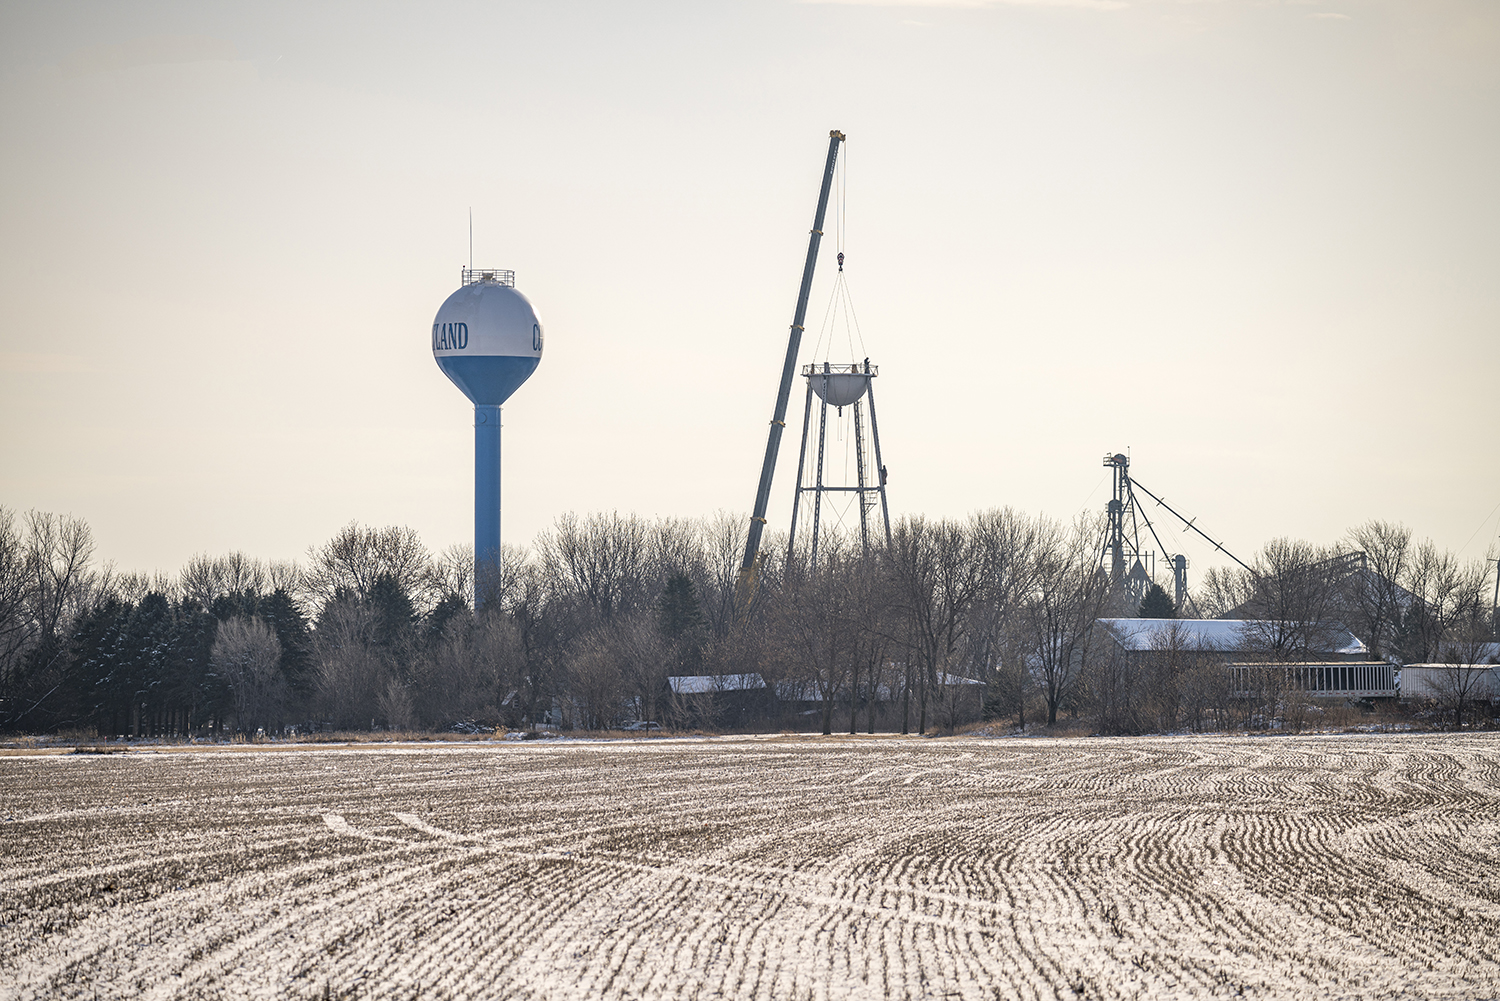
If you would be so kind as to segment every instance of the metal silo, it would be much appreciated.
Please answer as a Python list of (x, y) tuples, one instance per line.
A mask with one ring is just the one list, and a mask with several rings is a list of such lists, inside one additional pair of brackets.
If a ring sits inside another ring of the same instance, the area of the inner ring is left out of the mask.
[(462, 269), (461, 287), (447, 298), (438, 311), (432, 327), (432, 347), (436, 364), (475, 405), (475, 591), (477, 607), (491, 588), (500, 568), (501, 405), (528, 379), (540, 362), (543, 348), (543, 329), (529, 300), (514, 287), (514, 271)]

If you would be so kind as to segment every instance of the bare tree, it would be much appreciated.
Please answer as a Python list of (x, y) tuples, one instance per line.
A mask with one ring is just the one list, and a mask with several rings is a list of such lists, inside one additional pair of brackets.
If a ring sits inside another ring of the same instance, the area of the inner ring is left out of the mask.
[(31, 617), (31, 582), (30, 555), (11, 511), (0, 506), (0, 690), (4, 690), (14, 681), (20, 667), (20, 655), (34, 641), (37, 625)]
[(193, 556), (179, 573), (179, 582), (183, 596), (207, 608), (219, 596), (229, 594), (245, 594), (258, 595), (274, 589), (266, 565), (242, 552), (236, 551), (223, 556), (214, 557), (203, 554)]
[(1372, 656), (1383, 659), (1395, 655), (1402, 618), (1411, 603), (1411, 595), (1401, 584), (1407, 580), (1413, 547), (1411, 530), (1402, 525), (1376, 520), (1371, 520), (1349, 531), (1345, 536), (1348, 547), (1365, 553), (1365, 567), (1349, 575), (1342, 583), (1346, 625), (1365, 642)]
[(848, 538), (840, 532), (827, 533), (817, 566), (800, 560), (788, 569), (770, 604), (769, 624), (779, 642), (783, 663), (782, 680), (815, 697), (821, 709), (822, 733), (831, 734), (836, 700), (849, 684), (851, 672), (860, 654), (856, 592), (858, 575), (869, 570), (861, 556), (851, 553)]
[(661, 518), (651, 525), (650, 535), (651, 551), (651, 562), (656, 576), (662, 579), (677, 574), (683, 574), (694, 580), (702, 578), (704, 570), (704, 553), (701, 543), (701, 527), (697, 521), (677, 518)]
[(1232, 698), (1232, 679), (1221, 658), (1215, 651), (1196, 645), (1180, 644), (1174, 653), (1177, 664), (1174, 670), (1180, 724), (1194, 731), (1225, 729)]
[(601, 637), (618, 664), (628, 700), (633, 705), (636, 718), (640, 720), (657, 721), (668, 689), (668, 644), (659, 627), (652, 609), (638, 609), (627, 615), (617, 617), (601, 629)]
[[(517, 693), (517, 674), (521, 659), (518, 626), (509, 615), (487, 613), (476, 616), (463, 612), (448, 620), (441, 634), (430, 641), (417, 660), (410, 683), (400, 687), (410, 701), (412, 720), (428, 727), (445, 727), (459, 720), (473, 720), (493, 724), (500, 721), (502, 705)], [(386, 715), (388, 725), (399, 728), (402, 706), (393, 693)]]
[(973, 527), (946, 520), (933, 522), (919, 517), (903, 519), (895, 528), (887, 562), (893, 578), (893, 593), (906, 626), (891, 638), (906, 641), (910, 658), (917, 668), (919, 732), (927, 730), (928, 697), (951, 670), (969, 621), (968, 614), (987, 584), (984, 564), (977, 554)]
[(281, 646), (273, 630), (264, 622), (256, 618), (235, 616), (219, 624), (212, 650), (211, 659), (215, 672), (228, 683), (232, 695), (237, 730), (253, 734), (260, 728), (279, 730), (288, 692), (287, 682), (280, 669)]
[(29, 588), (29, 614), (41, 636), (55, 636), (61, 623), (80, 608), (89, 591), (93, 578), (89, 568), (95, 546), (91, 530), (81, 519), (32, 511), (26, 517)]
[[(475, 602), (475, 563), (472, 543), (452, 544), (439, 553), (434, 561), (433, 572), (434, 583), (442, 598), (456, 597), (472, 608)], [(514, 556), (514, 548), (502, 543), (501, 573), (506, 572)]]
[(1274, 661), (1305, 660), (1333, 649), (1344, 629), (1338, 584), (1348, 575), (1336, 551), (1281, 537), (1266, 544), (1254, 559), (1252, 569), (1222, 574), (1216, 580), (1230, 582), (1224, 592), (1248, 595), (1237, 608), (1228, 611), (1228, 616), (1245, 620), (1242, 632), (1247, 646)]
[(267, 585), (272, 592), (281, 591), (294, 596), (303, 592), (303, 570), (295, 560), (271, 560), (266, 563), (267, 577)]
[(376, 642), (377, 624), (375, 613), (367, 606), (357, 600), (346, 599), (326, 603), (314, 636), (314, 673), (316, 704), (322, 715), (340, 729), (367, 728), (380, 716), (378, 697), (395, 673), (387, 651)]
[(180, 590), (173, 578), (159, 571), (149, 573), (141, 572), (112, 572), (110, 580), (112, 590), (121, 600), (137, 604), (147, 595), (153, 593), (161, 594), (171, 600), (175, 600), (180, 597)]
[(850, 734), (858, 730), (857, 713), (861, 692), (864, 698), (868, 733), (875, 733), (875, 716), (893, 644), (891, 640), (892, 631), (887, 624), (895, 605), (891, 587), (891, 577), (884, 567), (886, 555), (883, 549), (860, 554), (847, 576), (849, 600), (848, 615), (853, 626), (850, 655)]
[(983, 576), (982, 590), (971, 611), (964, 659), (975, 677), (988, 685), (997, 685), (1009, 628), (1024, 597), (1032, 590), (1036, 551), (1041, 532), (1039, 523), (1009, 508), (980, 512), (971, 522), (975, 553)]
[(1244, 614), (1243, 609), (1247, 607), (1255, 596), (1256, 576), (1240, 568), (1212, 567), (1204, 575), (1194, 591), (1194, 603), (1203, 615), (1209, 618), (1226, 618)]
[(709, 635), (720, 640), (728, 635), (735, 619), (736, 586), (741, 559), (744, 549), (748, 519), (745, 515), (719, 510), (702, 529), (700, 535), (703, 552), (701, 577), (694, 579)]
[(1461, 730), (1465, 712), (1478, 702), (1493, 700), (1498, 693), (1494, 691), (1494, 668), (1483, 662), (1490, 647), (1492, 609), (1488, 592), (1487, 567), (1482, 563), (1476, 562), (1466, 565), (1457, 565), (1450, 580), (1444, 580), (1444, 634), (1439, 643), (1442, 665), (1431, 679), (1434, 697), (1441, 708), (1453, 712), (1453, 729)]
[(406, 527), (371, 528), (352, 522), (322, 546), (308, 549), (308, 567), (302, 573), (301, 586), (315, 604), (327, 603), (344, 591), (365, 599), (379, 579), (388, 575), (420, 609), (440, 597), (431, 556), (414, 530)]
[(604, 730), (618, 725), (625, 705), (627, 686), (615, 650), (602, 634), (594, 634), (578, 643), (570, 660), (569, 685), (575, 725), (586, 730)]
[(543, 570), (552, 588), (581, 600), (602, 619), (609, 620), (619, 611), (649, 603), (648, 593), (652, 593), (648, 581), (654, 574), (649, 525), (634, 515), (622, 518), (617, 512), (609, 515), (593, 515), (583, 520), (571, 513), (561, 516), (553, 530), (538, 537), (536, 547)]
[(1047, 725), (1056, 725), (1058, 710), (1075, 691), (1087, 666), (1095, 638), (1094, 625), (1109, 598), (1108, 580), (1095, 562), (1093, 542), (1101, 533), (1094, 519), (1080, 518), (1069, 531), (1054, 523), (1046, 524), (1038, 540), (1031, 590), (1018, 615), (1047, 709)]
[(983, 590), (971, 613), (966, 659), (972, 674), (987, 686), (983, 714), (986, 719), (1014, 713), (1023, 732), (1026, 725), (1026, 705), (1033, 688), (1032, 672), (1037, 662), (1020, 614), (1038, 586), (1039, 550), (1052, 529), (1045, 520), (1035, 519), (1007, 507), (979, 513), (973, 520), (976, 548), (983, 575)]
[(1482, 564), (1467, 566), (1460, 563), (1452, 553), (1441, 549), (1429, 540), (1419, 544), (1412, 553), (1402, 584), (1411, 597), (1399, 624), (1395, 649), (1403, 663), (1426, 663), (1444, 659), (1443, 642), (1455, 625), (1472, 614), (1472, 608), (1483, 601), (1484, 579)]
[(1101, 644), (1100, 654), (1093, 658), (1086, 681), (1090, 690), (1090, 701), (1097, 731), (1107, 734), (1135, 734), (1151, 729), (1155, 721), (1149, 707), (1147, 675), (1151, 668), (1151, 659), (1129, 648), (1126, 636), (1114, 627), (1107, 627), (1119, 642)]
[(70, 690), (68, 635), (80, 615), (111, 596), (113, 575), (109, 567), (95, 569), (92, 563), (94, 540), (85, 521), (31, 510), (18, 523), (12, 512), (0, 507), (0, 726), (48, 724), (68, 702), (87, 698), (89, 693)]
[(1027, 706), (1034, 695), (1037, 659), (1029, 636), (1023, 604), (1018, 604), (1014, 613), (1006, 617), (999, 627), (991, 648), (994, 663), (989, 671), (983, 715), (987, 720), (1015, 714), (1019, 729), (1025, 731)]
[(389, 677), (384, 688), (377, 696), (377, 705), (380, 715), (389, 730), (406, 731), (413, 729), (417, 714), (415, 703), (410, 686), (404, 683), (397, 677)]

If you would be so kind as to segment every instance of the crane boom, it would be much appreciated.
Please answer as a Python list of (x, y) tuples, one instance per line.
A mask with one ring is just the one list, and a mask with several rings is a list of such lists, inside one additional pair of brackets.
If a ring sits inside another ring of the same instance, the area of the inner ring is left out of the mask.
[(741, 602), (747, 602), (753, 594), (757, 570), (761, 536), (764, 529), (774, 470), (778, 455), (811, 287), (840, 144), (846, 139), (842, 132), (832, 130), (823, 177), (793, 321), (791, 327), (785, 359), (753, 510), (748, 530), (745, 552), (738, 578), (737, 589)]

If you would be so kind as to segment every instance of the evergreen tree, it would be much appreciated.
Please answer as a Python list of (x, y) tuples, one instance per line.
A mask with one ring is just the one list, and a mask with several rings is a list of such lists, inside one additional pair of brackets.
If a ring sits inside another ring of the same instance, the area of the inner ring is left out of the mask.
[(695, 674), (700, 671), (703, 657), (704, 622), (694, 586), (687, 574), (677, 573), (668, 579), (658, 605), (660, 630), (672, 646), (673, 671), (679, 674)]
[(416, 618), (415, 608), (412, 600), (396, 577), (389, 573), (381, 573), (370, 587), (366, 602), (375, 615), (375, 639), (377, 644), (388, 649), (396, 646), (402, 641), (409, 638), (409, 631)]
[(126, 622), (120, 645), (120, 693), (127, 697), (127, 715), (133, 722), (131, 733), (135, 735), (149, 735), (151, 723), (161, 705), (168, 674), (170, 643), (173, 621), (171, 606), (163, 594), (154, 591), (148, 593), (135, 608)]
[(460, 595), (450, 594), (443, 597), (423, 619), (422, 626), (422, 641), (429, 645), (442, 639), (450, 622), (463, 620), (469, 616), (470, 612), (467, 602)]
[(299, 696), (305, 696), (311, 692), (311, 636), (307, 619), (299, 603), (284, 589), (279, 588), (260, 599), (257, 606), (257, 613), (274, 631), (281, 647), (281, 669), (292, 692)]
[(664, 634), (670, 639), (676, 640), (701, 630), (704, 622), (692, 580), (684, 573), (676, 573), (668, 579), (659, 603), (661, 627)]
[(66, 640), (54, 635), (43, 635), (20, 659), (17, 672), (0, 702), (0, 726), (28, 731), (48, 731), (60, 726), (73, 726), (90, 718), (80, 696), (80, 688), (74, 675), (73, 662)]
[(182, 715), (188, 728), (202, 727), (222, 717), (227, 708), (229, 691), (214, 674), (211, 665), (211, 651), (216, 635), (218, 620), (193, 600), (184, 600), (178, 607), (174, 628), (173, 667), (174, 686), (171, 694), (174, 706)]
[(82, 700), (84, 711), (105, 737), (125, 732), (121, 714), (126, 712), (129, 698), (121, 658), (121, 647), (125, 623), (133, 610), (133, 605), (112, 597), (81, 615), (74, 632), (74, 678), (84, 695)]
[(1177, 618), (1177, 610), (1175, 604), (1162, 587), (1155, 583), (1151, 583), (1139, 607), (1138, 616), (1142, 618), (1168, 619)]
[(222, 622), (237, 616), (252, 616), (257, 615), (261, 599), (259, 595), (249, 591), (236, 591), (217, 595), (210, 604), (208, 610), (218, 622)]

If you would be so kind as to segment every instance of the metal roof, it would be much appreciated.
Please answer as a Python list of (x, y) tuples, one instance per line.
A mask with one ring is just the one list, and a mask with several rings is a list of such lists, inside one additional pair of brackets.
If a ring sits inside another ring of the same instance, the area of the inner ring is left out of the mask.
[(674, 694), (705, 694), (718, 692), (743, 691), (767, 688), (766, 683), (760, 674), (754, 673), (714, 676), (675, 676), (667, 678)]
[[(1159, 648), (1167, 643), (1167, 631), (1176, 627), (1184, 645), (1189, 649), (1233, 652), (1248, 651), (1258, 646), (1250, 637), (1273, 634), (1281, 625), (1270, 620), (1104, 618), (1097, 620), (1107, 626), (1112, 636), (1127, 650), (1146, 651)], [(1361, 655), (1369, 653), (1366, 645), (1346, 629), (1335, 627), (1329, 630), (1328, 649), (1323, 652), (1345, 655)]]

